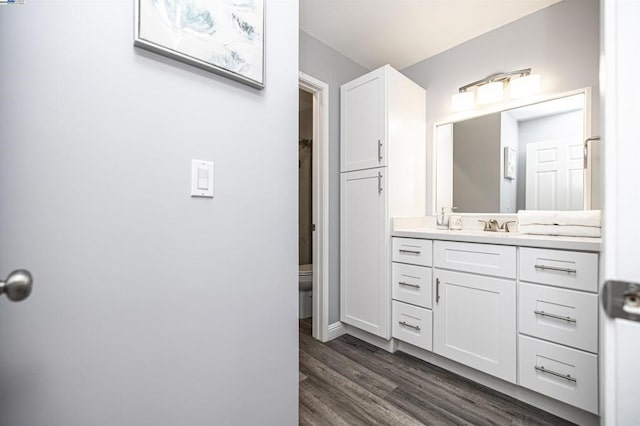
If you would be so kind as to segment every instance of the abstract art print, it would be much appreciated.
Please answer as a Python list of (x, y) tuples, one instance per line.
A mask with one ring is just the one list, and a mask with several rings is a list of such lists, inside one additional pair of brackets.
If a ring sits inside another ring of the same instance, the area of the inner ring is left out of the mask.
[(215, 72), (260, 89), (264, 87), (264, 0), (135, 0), (135, 45), (173, 58), (209, 71)]

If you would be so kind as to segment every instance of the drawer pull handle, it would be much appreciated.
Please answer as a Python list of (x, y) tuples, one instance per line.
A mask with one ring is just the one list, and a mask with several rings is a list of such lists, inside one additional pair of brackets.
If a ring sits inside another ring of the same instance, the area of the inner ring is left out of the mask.
[(436, 303), (438, 303), (440, 299), (439, 288), (440, 282), (439, 278), (436, 278)]
[(534, 366), (535, 370), (562, 378), (572, 382), (575, 383), (577, 382), (577, 379), (568, 374), (565, 375), (551, 370), (545, 369), (544, 366)]
[(411, 288), (419, 289), (420, 287), (420, 285), (414, 284), (409, 283), (400, 281), (400, 282), (397, 283), (402, 286), (413, 287)]
[(380, 139), (378, 139), (378, 161), (381, 162), (383, 157), (382, 156), (382, 143)]
[(571, 273), (576, 273), (577, 271), (576, 269), (566, 268), (556, 267), (536, 264), (534, 267), (535, 267), (535, 269), (557, 271)]
[(411, 328), (417, 331), (419, 331), (422, 329), (418, 326), (409, 324), (404, 321), (400, 321), (399, 324), (403, 326)]
[(577, 322), (577, 320), (568, 316), (563, 316), (555, 314), (549, 313), (542, 311), (536, 310), (533, 312), (537, 315), (544, 316), (556, 319), (563, 320), (568, 322), (575, 323)]
[(421, 251), (413, 250), (403, 249), (399, 249), (399, 252), (402, 253), (409, 254), (413, 254), (417, 255), (421, 254)]

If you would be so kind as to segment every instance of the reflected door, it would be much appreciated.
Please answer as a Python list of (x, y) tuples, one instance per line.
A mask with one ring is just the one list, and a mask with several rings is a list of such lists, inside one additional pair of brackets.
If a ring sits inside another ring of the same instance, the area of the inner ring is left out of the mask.
[(583, 144), (560, 139), (527, 144), (526, 161), (526, 210), (582, 210), (584, 206), (583, 177)]

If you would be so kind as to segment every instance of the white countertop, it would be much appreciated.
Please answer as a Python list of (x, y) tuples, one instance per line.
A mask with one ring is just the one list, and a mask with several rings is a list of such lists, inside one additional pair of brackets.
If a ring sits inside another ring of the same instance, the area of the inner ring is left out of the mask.
[(391, 235), (397, 237), (416, 238), (493, 244), (555, 249), (575, 250), (582, 251), (600, 252), (601, 248), (601, 238), (572, 237), (556, 236), (533, 235), (516, 233), (494, 232), (467, 230), (442, 230), (425, 227), (400, 227), (393, 230)]

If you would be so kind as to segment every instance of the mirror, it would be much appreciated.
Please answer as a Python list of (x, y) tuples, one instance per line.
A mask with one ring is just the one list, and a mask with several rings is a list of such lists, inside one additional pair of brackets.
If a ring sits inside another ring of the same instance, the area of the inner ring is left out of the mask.
[(435, 131), (436, 161), (436, 213), (440, 212), (442, 207), (456, 206), (459, 213), (515, 213), (519, 210), (577, 210), (599, 208), (599, 165), (599, 141), (583, 142), (589, 137), (590, 125), (588, 118), (588, 90), (573, 94), (454, 122), (438, 124)]

